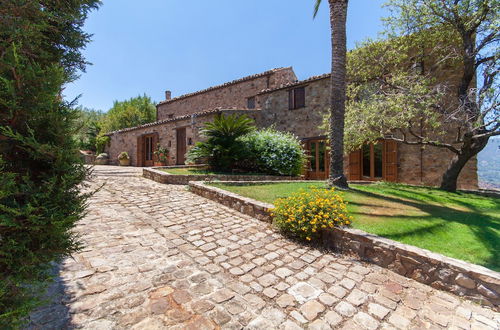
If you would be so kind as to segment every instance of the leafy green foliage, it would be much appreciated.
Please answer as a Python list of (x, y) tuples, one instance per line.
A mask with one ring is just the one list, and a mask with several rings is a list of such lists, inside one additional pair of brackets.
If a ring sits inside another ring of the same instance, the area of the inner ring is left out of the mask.
[(57, 262), (80, 247), (77, 238), (71, 230), (76, 222), (83, 216), (88, 195), (80, 192), (81, 184), (88, 174), (88, 170), (81, 163), (77, 153), (78, 147), (73, 137), (76, 133), (78, 112), (73, 109), (73, 104), (63, 101), (60, 96), (63, 84), (73, 80), (78, 70), (82, 70), (86, 64), (79, 50), (89, 41), (89, 36), (81, 30), (88, 12), (98, 6), (99, 2), (95, 0), (76, 0), (62, 3), (57, 2), (33, 1), (26, 2), (10, 1), (0, 2), (0, 87), (0, 328), (15, 328), (21, 326), (30, 310), (40, 303), (41, 290), (50, 279), (51, 262)]
[(103, 153), (107, 144), (110, 142), (110, 137), (108, 136), (100, 135), (96, 137), (96, 143), (95, 141), (96, 148), (96, 152), (98, 155)]
[(201, 132), (206, 137), (206, 141), (197, 143), (188, 153), (187, 163), (207, 163), (212, 170), (221, 172), (240, 169), (250, 172), (256, 172), (277, 175), (286, 175), (295, 176), (301, 174), (306, 157), (299, 140), (292, 134), (285, 132), (280, 132), (270, 128), (260, 130), (256, 130), (252, 120), (244, 115), (221, 115), (216, 117), (213, 122), (207, 122)]
[(121, 152), (118, 157), (118, 160), (129, 160), (130, 158), (127, 152)]
[(154, 103), (149, 96), (143, 95), (144, 96), (139, 96), (123, 101), (115, 101), (113, 107), (109, 110), (101, 121), (101, 133), (107, 133), (125, 128), (138, 126), (144, 124), (156, 121), (156, 108)]
[(212, 122), (207, 122), (204, 127), (200, 132), (206, 139), (207, 141), (199, 142), (188, 152), (187, 163), (206, 162), (213, 170), (222, 171), (226, 171), (234, 168), (236, 163), (244, 158), (245, 155), (238, 138), (246, 134), (255, 130), (254, 121), (245, 115), (231, 114), (233, 115), (217, 115)]
[[(367, 142), (372, 142), (387, 135), (392, 135), (422, 126), (437, 132), (443, 123), (441, 115), (436, 109), (441, 105), (449, 91), (442, 83), (437, 81), (433, 73), (423, 74), (424, 64), (431, 65), (432, 61), (437, 61), (424, 55), (412, 45), (424, 43), (428, 49), (435, 42), (439, 42), (443, 45), (452, 45), (449, 40), (457, 40), (450, 34), (430, 30), (416, 35), (397, 38), (387, 41), (368, 41), (361, 44), (359, 48), (349, 53), (348, 60), (348, 76), (350, 80), (348, 87), (348, 96), (346, 116), (345, 146), (348, 151), (357, 149)], [(444, 59), (440, 65), (454, 66), (457, 62), (452, 59)], [(451, 49), (443, 47), (439, 50), (447, 52)], [(437, 52), (432, 55), (437, 57)]]
[(324, 189), (313, 187), (307, 190), (302, 190), (295, 192), (284, 198), (278, 198), (273, 203), (275, 207), (271, 212), (274, 222), (280, 230), (286, 234), (299, 239), (307, 241), (315, 240), (319, 239), (322, 231), (338, 226), (342, 226), (349, 225), (353, 219), (348, 214), (346, 204), (341, 196), (333, 189)]
[(168, 158), (169, 150), (168, 148), (163, 147), (158, 143), (155, 151), (154, 152), (155, 156), (157, 157), (158, 161), (163, 163), (167, 162)]
[(101, 110), (96, 110), (79, 107), (78, 109), (79, 117), (77, 120), (77, 127), (78, 129), (75, 135), (75, 138), (78, 144), (80, 149), (87, 150), (96, 151), (96, 140), (101, 130), (101, 126), (100, 121), (104, 119), (105, 114)]
[[(500, 0), (387, 0), (387, 6), (392, 14), (386, 19), (387, 32), (390, 42), (368, 42), (364, 47), (371, 49), (360, 56), (355, 52), (351, 57), (350, 74), (356, 84), (365, 84), (370, 80), (378, 83), (377, 92), (370, 101), (358, 101), (359, 87), (350, 89), (350, 126), (354, 132), (369, 132), (368, 140), (390, 133), (393, 140), (412, 145), (423, 145), (444, 148), (454, 153), (446, 170), (442, 176), (441, 189), (455, 192), (459, 175), (466, 164), (486, 146), (490, 137), (500, 135), (500, 100), (499, 70), (500, 50), (498, 43), (500, 36), (498, 25), (500, 18)], [(359, 145), (359, 141), (351, 139), (350, 143)]]
[(238, 140), (242, 142), (242, 147), (250, 161), (244, 163), (248, 168), (247, 169), (268, 174), (295, 176), (300, 175), (306, 162), (306, 157), (301, 144), (297, 137), (290, 133), (277, 131), (271, 128), (258, 130), (243, 136)]

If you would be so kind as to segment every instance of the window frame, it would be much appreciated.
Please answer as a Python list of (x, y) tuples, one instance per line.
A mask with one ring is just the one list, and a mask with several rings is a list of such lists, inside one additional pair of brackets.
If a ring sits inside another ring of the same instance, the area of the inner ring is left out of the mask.
[[(296, 87), (292, 89), (288, 90), (289, 94), (289, 110), (294, 110), (306, 107), (306, 86), (299, 86), (301, 87)], [(302, 92), (297, 92), (300, 90)], [(298, 98), (301, 97), (301, 99)]]
[[(247, 109), (255, 109), (256, 107), (256, 97), (254, 96), (250, 97), (247, 97)], [(250, 106), (251, 105), (253, 106)]]

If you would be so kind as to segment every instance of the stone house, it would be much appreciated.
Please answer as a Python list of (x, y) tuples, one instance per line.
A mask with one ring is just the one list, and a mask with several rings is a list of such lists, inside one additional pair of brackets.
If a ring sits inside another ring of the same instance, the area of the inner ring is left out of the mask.
[[(313, 77), (299, 82), (291, 67), (275, 69), (243, 78), (196, 92), (172, 98), (170, 92), (166, 91), (166, 99), (157, 105), (157, 122), (120, 130), (108, 134), (111, 140), (107, 150), (112, 160), (116, 160), (119, 152), (128, 151), (133, 166), (154, 166), (154, 150), (157, 144), (170, 149), (168, 165), (184, 165), (186, 151), (202, 138), (199, 133), (204, 124), (220, 114), (245, 114), (254, 119), (258, 127), (273, 126), (279, 130), (292, 132), (302, 140), (310, 158), (305, 174), (307, 179), (324, 179), (328, 177), (329, 160), (325, 133), (320, 127), (329, 105), (329, 74)], [(367, 145), (345, 157), (345, 170), (349, 180), (381, 180), (413, 184), (437, 185), (452, 155), (450, 151), (439, 148), (408, 145), (382, 139), (378, 143)], [(474, 157), (463, 170), (459, 179), (459, 187), (465, 189), (477, 189), (477, 162)]]

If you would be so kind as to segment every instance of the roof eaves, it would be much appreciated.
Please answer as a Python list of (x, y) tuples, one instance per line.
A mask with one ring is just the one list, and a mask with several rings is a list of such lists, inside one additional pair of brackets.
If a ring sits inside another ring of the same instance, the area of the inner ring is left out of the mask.
[(116, 134), (135, 130), (159, 125), (171, 122), (188, 119), (192, 117), (199, 116), (208, 115), (206, 114), (216, 113), (221, 111), (221, 109), (217, 108), (216, 109), (208, 110), (204, 111), (176, 117), (166, 119), (137, 126), (118, 130), (107, 133), (104, 135), (108, 136)]
[(193, 96), (201, 94), (218, 89), (226, 87), (243, 82), (263, 77), (284, 70), (290, 69), (293, 67), (282, 67), (280, 68), (276, 68), (260, 73), (248, 76), (218, 85), (194, 92), (185, 94), (171, 99), (162, 101), (156, 105), (157, 107), (161, 105), (171, 103), (183, 99)]
[(159, 121), (148, 123), (134, 127), (126, 128), (114, 131), (104, 134), (106, 136), (110, 136), (116, 134), (122, 133), (144, 128), (151, 127), (168, 123), (188, 119), (194, 117), (206, 116), (207, 115), (225, 112), (226, 111), (233, 111), (237, 110), (242, 111), (255, 112), (260, 109), (247, 110), (239, 108), (221, 107), (217, 108), (203, 111), (185, 115), (166, 119)]
[(324, 79), (329, 78), (331, 74), (330, 73), (326, 73), (326, 74), (315, 76), (313, 76), (304, 80), (298, 81), (293, 83), (285, 84), (284, 84), (278, 87), (271, 89), (265, 89), (259, 92), (258, 95), (260, 95), (280, 90), (298, 86), (312, 82)]

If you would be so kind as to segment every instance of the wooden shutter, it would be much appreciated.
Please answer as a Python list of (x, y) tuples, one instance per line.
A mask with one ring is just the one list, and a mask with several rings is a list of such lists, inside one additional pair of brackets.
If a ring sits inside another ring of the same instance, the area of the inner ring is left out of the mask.
[(255, 109), (256, 102), (255, 97), (249, 97), (247, 100), (247, 108), (250, 109)]
[(152, 144), (153, 154), (153, 161), (156, 162), (158, 161), (157, 157), (155, 153), (157, 150), (157, 146), (159, 142), (159, 136), (157, 132), (153, 134), (153, 140), (152, 138), (153, 146)]
[(143, 155), (144, 157), (143, 146), (144, 142), (143, 141), (143, 137), (141, 136), (140, 135), (137, 139), (137, 149), (136, 162), (136, 166), (141, 167), (143, 166)]
[(186, 144), (186, 129), (185, 127), (183, 128), (178, 128), (176, 132), (177, 142), (176, 140), (177, 160), (176, 164), (179, 165), (183, 165), (185, 164)]
[(358, 151), (354, 151), (349, 154), (349, 180), (361, 180), (362, 175), (361, 172), (361, 159), (362, 155), (361, 150), (356, 150)]
[(293, 90), (289, 90), (289, 110), (295, 109), (294, 108), (294, 92)]
[(398, 178), (397, 174), (398, 170), (397, 142), (390, 140), (384, 140), (384, 158), (383, 156), (384, 163), (384, 180), (391, 182), (397, 182)]
[(305, 87), (299, 87), (294, 90), (294, 108), (296, 109), (300, 108), (305, 107)]

